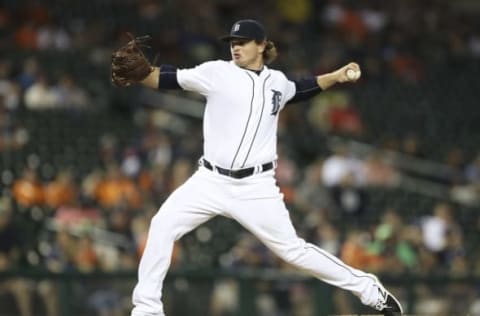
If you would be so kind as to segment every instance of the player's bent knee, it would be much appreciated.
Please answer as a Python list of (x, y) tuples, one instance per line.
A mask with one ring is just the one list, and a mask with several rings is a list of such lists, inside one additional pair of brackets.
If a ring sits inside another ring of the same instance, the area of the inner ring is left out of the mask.
[(305, 250), (299, 249), (294, 249), (296, 250), (292, 250), (282, 258), (284, 259), (284, 260), (292, 265), (297, 266), (301, 266), (302, 264), (305, 252)]
[(179, 220), (177, 216), (173, 216), (170, 212), (162, 212), (161, 210), (151, 219), (150, 230), (152, 233), (157, 235), (157, 238), (160, 238), (159, 235), (162, 235), (164, 239), (171, 239), (173, 242), (179, 239), (190, 230)]
[(174, 231), (177, 225), (176, 219), (171, 217), (172, 216), (167, 216), (161, 212), (158, 212), (152, 219), (150, 225), (150, 229), (155, 231), (156, 232), (167, 233), (171, 232), (173, 234)]
[(283, 247), (281, 247), (275, 251), (277, 255), (285, 261), (293, 265), (301, 265), (302, 262), (306, 252), (306, 248), (304, 247), (305, 243), (303, 240), (300, 239), (296, 241)]

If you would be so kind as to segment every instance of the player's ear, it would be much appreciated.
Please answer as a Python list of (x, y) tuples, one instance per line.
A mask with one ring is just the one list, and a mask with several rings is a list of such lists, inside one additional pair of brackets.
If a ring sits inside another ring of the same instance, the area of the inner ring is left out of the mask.
[(257, 44), (258, 51), (261, 55), (262, 54), (265, 52), (266, 46), (266, 41), (262, 41), (260, 42), (256, 42)]

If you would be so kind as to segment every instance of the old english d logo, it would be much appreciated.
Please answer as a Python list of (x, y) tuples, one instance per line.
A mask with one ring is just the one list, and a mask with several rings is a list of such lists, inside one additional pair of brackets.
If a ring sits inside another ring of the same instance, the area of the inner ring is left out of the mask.
[(271, 89), (272, 93), (273, 91), (272, 100), (272, 110), (270, 114), (275, 116), (278, 112), (280, 108), (280, 103), (282, 95), (283, 94), (279, 91), (278, 91)]

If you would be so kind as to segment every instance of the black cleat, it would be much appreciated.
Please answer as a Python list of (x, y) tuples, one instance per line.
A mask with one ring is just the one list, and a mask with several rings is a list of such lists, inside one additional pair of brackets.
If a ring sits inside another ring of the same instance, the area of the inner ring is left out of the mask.
[(397, 299), (380, 284), (376, 284), (379, 292), (379, 297), (378, 301), (375, 305), (374, 308), (381, 312), (385, 316), (395, 316), (403, 314), (403, 310), (401, 305)]

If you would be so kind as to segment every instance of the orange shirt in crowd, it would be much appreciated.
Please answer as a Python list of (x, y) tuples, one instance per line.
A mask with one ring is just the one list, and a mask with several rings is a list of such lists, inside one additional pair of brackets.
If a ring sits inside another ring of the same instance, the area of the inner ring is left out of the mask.
[(112, 207), (117, 206), (122, 203), (127, 203), (128, 206), (134, 208), (140, 207), (141, 203), (141, 198), (139, 193), (134, 183), (126, 178), (122, 178), (118, 179), (106, 179), (100, 182), (97, 187), (95, 194), (96, 198), (102, 207)]
[(341, 250), (340, 258), (347, 264), (355, 268), (365, 270), (373, 271), (377, 270), (382, 267), (383, 262), (383, 258), (375, 254), (369, 252), (362, 246), (357, 242), (353, 240), (347, 240), (344, 244)]
[(13, 196), (17, 203), (23, 206), (28, 207), (39, 205), (42, 205), (44, 202), (44, 189), (41, 183), (34, 179), (28, 178), (20, 178), (14, 182), (12, 189)]
[(76, 201), (77, 197), (77, 190), (72, 184), (59, 182), (60, 181), (54, 181), (46, 185), (44, 192), (46, 205), (52, 208), (57, 208), (61, 206), (71, 205)]

